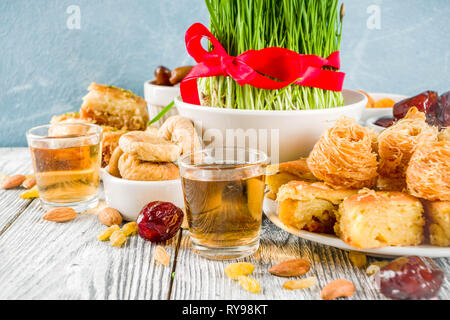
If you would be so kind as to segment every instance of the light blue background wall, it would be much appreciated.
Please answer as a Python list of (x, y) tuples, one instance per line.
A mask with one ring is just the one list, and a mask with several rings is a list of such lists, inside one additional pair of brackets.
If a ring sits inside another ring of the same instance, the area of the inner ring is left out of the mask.
[[(202, 0), (0, 0), (0, 146), (26, 146), (24, 134), (27, 128), (37, 125), (47, 123), (52, 115), (78, 109), (87, 87), (92, 81), (128, 88), (142, 95), (144, 81), (150, 79), (156, 66), (162, 64), (171, 68), (192, 62), (184, 47), (184, 33), (190, 24), (197, 22), (207, 23), (208, 15)], [(441, 92), (449, 90), (450, 38), (450, 0), (346, 0), (346, 13), (341, 51), (343, 71), (347, 72), (345, 87), (364, 89), (368, 91), (414, 94), (426, 89), (435, 89)], [(81, 10), (81, 30), (69, 30), (65, 24), (69, 16), (65, 10), (71, 5), (78, 5)], [(366, 12), (370, 5), (378, 5), (381, 10), (381, 29), (369, 29), (366, 24), (370, 15)]]

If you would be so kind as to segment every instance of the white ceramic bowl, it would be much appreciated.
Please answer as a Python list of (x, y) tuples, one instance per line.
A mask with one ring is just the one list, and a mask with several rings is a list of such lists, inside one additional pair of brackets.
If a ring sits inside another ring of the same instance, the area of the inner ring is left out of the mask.
[[(365, 126), (370, 127), (380, 132), (386, 128), (376, 125), (375, 122), (382, 117), (393, 117), (393, 108), (365, 108), (361, 121)], [(407, 98), (407, 96), (403, 95), (384, 93), (369, 93), (372, 98), (376, 101), (387, 98), (391, 99), (396, 102), (398, 102)]]
[[(146, 101), (148, 106), (148, 110), (150, 119), (152, 119), (166, 106), (173, 101), (176, 97), (180, 95), (180, 89), (179, 84), (172, 86), (164, 86), (153, 84), (153, 80), (149, 80), (144, 83), (144, 97)], [(154, 124), (158, 126), (164, 122), (168, 117), (178, 114), (176, 108), (171, 108), (159, 121)]]
[[(366, 108), (363, 113), (361, 121), (365, 124), (369, 118), (378, 117), (378, 118), (386, 116), (393, 116), (393, 109), (391, 108)], [(392, 99), (393, 101), (398, 102), (402, 100), (407, 98), (408, 97), (404, 95), (385, 93), (369, 93), (369, 95), (373, 98), (375, 102), (386, 98)]]
[(103, 179), (105, 196), (107, 205), (121, 212), (124, 219), (128, 221), (135, 221), (144, 206), (153, 201), (165, 201), (170, 202), (184, 210), (184, 202), (182, 188), (180, 179), (164, 181), (135, 181), (118, 178), (110, 175), (106, 168), (103, 172)]
[(343, 89), (345, 106), (328, 109), (289, 111), (270, 111), (238, 110), (218, 108), (189, 104), (182, 101), (180, 97), (175, 98), (175, 103), (179, 114), (192, 120), (197, 128), (201, 128), (203, 140), (208, 147), (233, 146), (234, 135), (238, 136), (237, 140), (244, 138), (248, 143), (234, 142), (234, 146), (253, 148), (266, 152), (271, 158), (271, 163), (294, 160), (308, 155), (324, 130), (333, 125), (340, 116), (349, 116), (359, 121), (367, 103), (367, 96), (357, 91)]

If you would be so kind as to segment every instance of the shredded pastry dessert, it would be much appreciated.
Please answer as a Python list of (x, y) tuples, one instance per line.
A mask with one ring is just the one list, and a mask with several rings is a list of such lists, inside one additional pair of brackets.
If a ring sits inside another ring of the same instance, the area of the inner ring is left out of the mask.
[(412, 155), (417, 147), (422, 143), (429, 143), (437, 140), (437, 136), (438, 132), (437, 128), (430, 126), (425, 122), (426, 118), (424, 113), (418, 111), (417, 108), (411, 108), (406, 117), (398, 121), (397, 123), (381, 132), (378, 137), (378, 149), (380, 160), (379, 174), (384, 177), (393, 178), (404, 178), (407, 167)]
[(440, 141), (431, 143), (421, 144), (416, 150), (411, 159), (406, 172), (406, 179), (409, 192), (415, 196), (429, 200), (435, 200), (450, 201), (450, 141)]
[(359, 189), (365, 187), (374, 187), (377, 176), (377, 155), (374, 151), (374, 133), (361, 126), (353, 119), (346, 117), (341, 117), (333, 127), (324, 132), (310, 154), (307, 161), (309, 168), (316, 177), (322, 180), (327, 184), (335, 188)]

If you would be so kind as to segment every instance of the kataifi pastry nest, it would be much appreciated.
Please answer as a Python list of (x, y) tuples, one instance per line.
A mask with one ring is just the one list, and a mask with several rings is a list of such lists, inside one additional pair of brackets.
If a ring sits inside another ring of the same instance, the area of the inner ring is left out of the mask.
[(406, 172), (406, 179), (409, 192), (415, 196), (429, 200), (435, 200), (450, 201), (450, 141), (439, 141), (430, 143), (422, 144), (418, 147), (411, 158), (409, 165)]
[(341, 117), (334, 126), (323, 133), (319, 140), (315, 145), (307, 160), (311, 172), (318, 178), (322, 180), (327, 184), (335, 188), (360, 189), (366, 187), (373, 187), (376, 181), (377, 175), (377, 156), (373, 149), (373, 132), (361, 126), (353, 119), (346, 117)]
[(406, 117), (398, 121), (397, 123), (381, 132), (378, 137), (378, 150), (380, 162), (379, 173), (382, 176), (391, 178), (404, 178), (407, 167), (412, 155), (420, 143), (430, 143), (437, 140), (437, 136), (438, 132), (437, 128), (429, 126), (425, 121), (425, 114), (419, 111), (415, 108), (411, 108)]

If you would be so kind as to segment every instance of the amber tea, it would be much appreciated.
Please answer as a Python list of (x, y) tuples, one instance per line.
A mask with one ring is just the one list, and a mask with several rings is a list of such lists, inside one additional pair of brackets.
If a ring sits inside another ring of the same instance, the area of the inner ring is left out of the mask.
[(258, 238), (259, 234), (262, 216), (262, 205), (264, 190), (264, 176), (259, 176), (237, 180), (221, 181), (204, 181), (186, 178), (182, 179), (185, 196), (188, 222), (192, 238), (199, 244), (211, 247), (222, 247), (237, 246), (251, 242)]
[(230, 163), (230, 161), (218, 161), (211, 163), (184, 167), (181, 163), (180, 168), (182, 172), (182, 182), (188, 223), (194, 250), (203, 255), (214, 259), (233, 258), (247, 255), (255, 252), (259, 244), (259, 238), (262, 216), (262, 209), (265, 185), (265, 179), (263, 167), (259, 164), (237, 163)]
[[(82, 211), (96, 205), (98, 201), (98, 194), (100, 179), (100, 169), (101, 153), (100, 138), (101, 128), (98, 134), (90, 132), (91, 127), (85, 128), (79, 124), (75, 126), (53, 128), (53, 132), (58, 132), (58, 136), (45, 136), (45, 132), (41, 132), (42, 136), (36, 137), (32, 133), (28, 136), (39, 195), (43, 204), (47, 206), (64, 206), (69, 205)], [(80, 129), (84, 129), (78, 134), (73, 134)], [(51, 129), (46, 133), (52, 133)], [(62, 136), (61, 133), (68, 133)]]
[(31, 148), (31, 152), (35, 168), (36, 181), (40, 192), (40, 197), (45, 201), (59, 203), (68, 203), (84, 201), (96, 195), (98, 190), (99, 182), (99, 145), (87, 145), (84, 146), (60, 149), (51, 149)]

